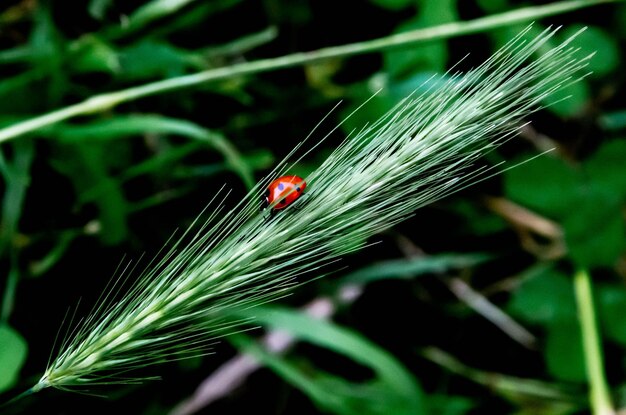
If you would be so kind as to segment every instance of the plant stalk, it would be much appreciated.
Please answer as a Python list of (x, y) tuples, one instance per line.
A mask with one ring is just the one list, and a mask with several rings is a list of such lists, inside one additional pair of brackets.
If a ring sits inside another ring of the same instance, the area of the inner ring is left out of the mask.
[(108, 110), (119, 104), (148, 96), (198, 85), (206, 82), (298, 66), (332, 58), (345, 57), (377, 51), (394, 47), (405, 46), (418, 42), (429, 41), (476, 33), (517, 23), (531, 21), (587, 7), (622, 0), (568, 0), (545, 5), (521, 8), (511, 11), (466, 21), (448, 23), (432, 27), (392, 35), (377, 39), (338, 46), (319, 49), (315, 51), (296, 53), (279, 57), (247, 62), (154, 82), (114, 92), (97, 95), (82, 102), (59, 109), (40, 116), (29, 119), (0, 130), (0, 143), (47, 126), (75, 117)]
[(575, 292), (578, 309), (578, 315), (581, 327), (583, 346), (587, 375), (590, 386), (589, 393), (593, 415), (615, 415), (615, 411), (612, 404), (603, 367), (603, 358), (601, 348), (600, 336), (598, 330), (594, 308), (591, 281), (589, 274), (586, 270), (579, 270), (574, 277)]

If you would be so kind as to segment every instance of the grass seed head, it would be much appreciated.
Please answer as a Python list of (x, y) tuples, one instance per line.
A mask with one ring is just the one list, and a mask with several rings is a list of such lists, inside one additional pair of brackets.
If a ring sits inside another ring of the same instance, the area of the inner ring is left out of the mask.
[(65, 388), (142, 381), (129, 374), (133, 369), (170, 360), (206, 354), (215, 338), (240, 329), (244, 321), (228, 318), (233, 309), (254, 306), (283, 296), (294, 286), (299, 275), (315, 270), (360, 247), (367, 238), (407, 218), (417, 209), (490, 175), (492, 171), (473, 166), (479, 158), (513, 136), (529, 114), (541, 107), (554, 92), (577, 80), (589, 57), (577, 57), (570, 39), (552, 48), (546, 46), (557, 30), (549, 29), (529, 40), (526, 29), (480, 66), (464, 74), (451, 72), (431, 79), (423, 87), (424, 92), (407, 97), (380, 119), (345, 140), (315, 172), (306, 178), (307, 196), (297, 201), (298, 209), (288, 208), (269, 219), (258, 211), (259, 201), (270, 179), (289, 169), (286, 162), (281, 163), (272, 177), (260, 183), (233, 209), (227, 212), (220, 202), (225, 192), (217, 193), (206, 221), (192, 226), (182, 238), (150, 264), (140, 277), (122, 297), (116, 295), (118, 279), (60, 346), (60, 351), (34, 389), (49, 387)]

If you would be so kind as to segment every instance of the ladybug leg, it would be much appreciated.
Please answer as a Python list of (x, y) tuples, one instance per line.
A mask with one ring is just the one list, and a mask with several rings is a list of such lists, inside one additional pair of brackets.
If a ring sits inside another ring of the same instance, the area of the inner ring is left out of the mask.
[(307, 193), (302, 193), (299, 197), (293, 204), (292, 206), (294, 210), (300, 211), (302, 209), (303, 205), (304, 202), (305, 204), (307, 199), (308, 201), (308, 197), (306, 200), (305, 197), (309, 194)]
[(270, 193), (269, 189), (265, 192), (264, 196), (261, 201), (260, 208), (259, 210), (262, 211), (266, 209), (269, 205), (269, 199)]
[(270, 208), (269, 213), (264, 219), (266, 223), (270, 222), (274, 217), (276, 213), (277, 212), (273, 209), (271, 209)]

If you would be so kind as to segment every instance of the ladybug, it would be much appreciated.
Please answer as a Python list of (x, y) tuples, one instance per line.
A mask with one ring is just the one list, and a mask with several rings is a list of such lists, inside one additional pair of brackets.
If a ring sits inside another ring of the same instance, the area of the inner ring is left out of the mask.
[(278, 178), (271, 182), (266, 191), (264, 197), (262, 209), (269, 207), (272, 209), (272, 213), (285, 208), (290, 205), (302, 195), (304, 190), (306, 187), (306, 182), (301, 177), (293, 175), (286, 175)]

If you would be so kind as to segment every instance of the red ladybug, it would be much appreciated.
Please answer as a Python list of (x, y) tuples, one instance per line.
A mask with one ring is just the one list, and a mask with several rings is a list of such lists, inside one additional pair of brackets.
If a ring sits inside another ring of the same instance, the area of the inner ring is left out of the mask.
[(304, 190), (306, 187), (306, 182), (301, 177), (293, 175), (286, 175), (278, 178), (271, 182), (265, 193), (263, 208), (271, 207), (274, 212), (285, 208), (290, 205), (302, 195)]

